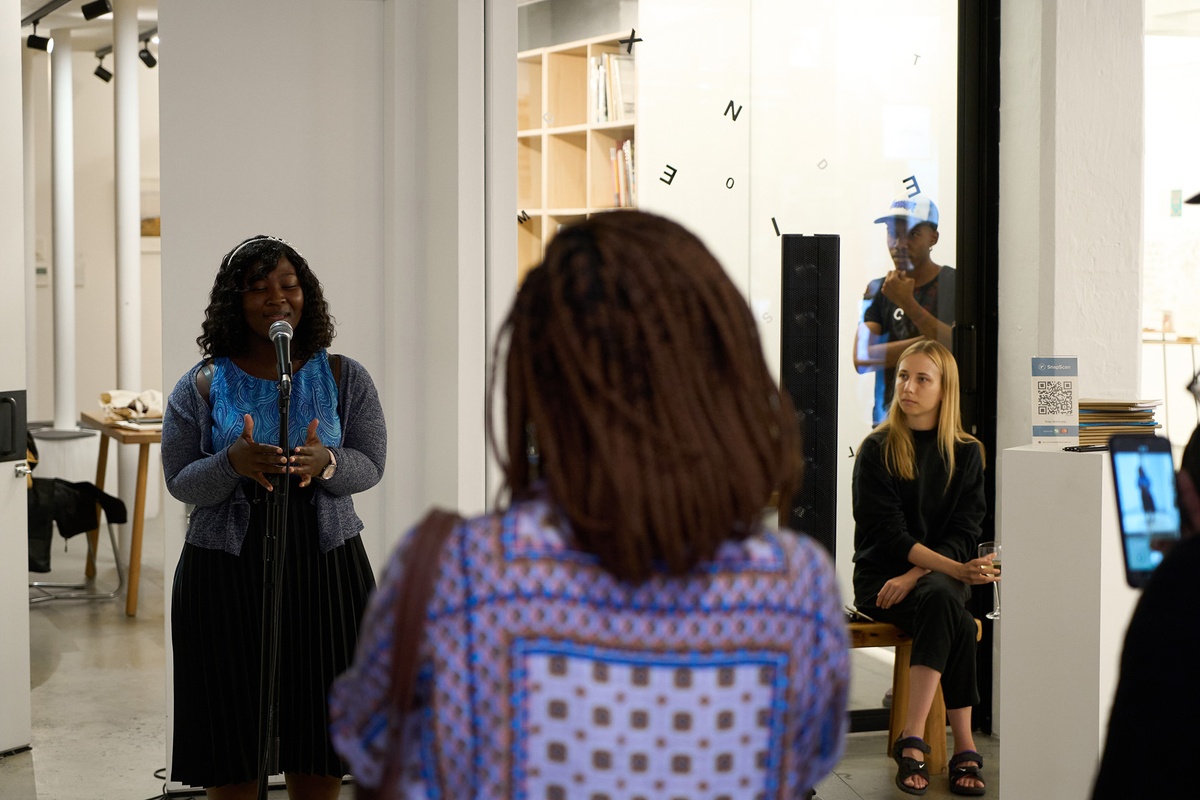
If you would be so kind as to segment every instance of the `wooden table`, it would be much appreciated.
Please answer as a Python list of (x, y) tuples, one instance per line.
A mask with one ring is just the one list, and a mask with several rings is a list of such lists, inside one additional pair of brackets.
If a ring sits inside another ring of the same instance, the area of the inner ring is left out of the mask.
[[(136, 616), (140, 571), (150, 445), (161, 441), (161, 430), (157, 428), (140, 430), (116, 424), (109, 421), (98, 413), (82, 412), (80, 422), (83, 427), (99, 431), (100, 437), (95, 485), (103, 491), (105, 482), (109, 439), (114, 439), (121, 444), (136, 444), (139, 448), (134, 506), (132, 520), (129, 569), (126, 611), (127, 616)], [(94, 555), (98, 542), (98, 529), (88, 533), (90, 547), (85, 576), (90, 578), (95, 575)]]

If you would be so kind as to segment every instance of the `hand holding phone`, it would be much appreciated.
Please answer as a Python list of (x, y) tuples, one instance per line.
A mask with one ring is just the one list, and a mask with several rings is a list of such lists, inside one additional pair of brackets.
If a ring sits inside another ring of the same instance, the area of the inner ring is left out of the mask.
[(1180, 537), (1180, 516), (1177, 497), (1174, 464), (1169, 440), (1159, 436), (1121, 434), (1111, 437), (1109, 445), (1128, 585), (1137, 588), (1144, 586), (1155, 568)]

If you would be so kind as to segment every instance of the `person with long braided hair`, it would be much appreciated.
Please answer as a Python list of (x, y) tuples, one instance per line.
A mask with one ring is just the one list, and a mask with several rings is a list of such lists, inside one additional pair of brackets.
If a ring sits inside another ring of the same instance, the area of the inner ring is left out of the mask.
[[(802, 479), (799, 433), (792, 405), (770, 375), (749, 307), (723, 269), (695, 235), (665, 218), (634, 211), (614, 211), (561, 230), (521, 286), (496, 345), (490, 394), (494, 405), (503, 378), (503, 424), (489, 434), (504, 475), (507, 497), (494, 512), (460, 523), (441, 550), (435, 589), (426, 612), (415, 711), (405, 716), (389, 698), (391, 664), (407, 644), (391, 639), (407, 541), (395, 552), (366, 614), (355, 665), (335, 683), (330, 702), (334, 741), (360, 783), (391, 796), (486, 798), (802, 796), (835, 766), (843, 747), (848, 683), (847, 637), (829, 554), (807, 536), (766, 528), (760, 519), (775, 492), (785, 504)], [(414, 731), (404, 752), (389, 751), (390, 729)], [(380, 787), (389, 758), (405, 765), (395, 785)]]

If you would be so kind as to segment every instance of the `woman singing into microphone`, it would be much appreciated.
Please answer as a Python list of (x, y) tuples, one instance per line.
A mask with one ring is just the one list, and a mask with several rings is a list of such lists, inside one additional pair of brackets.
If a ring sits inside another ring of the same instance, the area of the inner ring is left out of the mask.
[[(291, 798), (336, 798), (346, 769), (329, 742), (325, 698), (333, 678), (347, 667), (354, 654), (361, 615), (375, 580), (359, 535), (363, 526), (354, 510), (352, 495), (376, 485), (383, 474), (387, 431), (371, 375), (353, 358), (326, 354), (335, 330), (320, 284), (304, 258), (285, 240), (257, 235), (240, 243), (221, 261), (197, 342), (205, 358), (179, 380), (169, 398), (163, 424), (162, 455), (167, 488), (176, 499), (193, 506), (173, 585), (172, 636), (175, 675), (172, 780), (206, 788), (209, 798), (254, 798), (257, 794), (264, 537), (272, 481), (289, 480), (279, 663), (279, 760)], [(271, 337), (272, 326), (283, 321), (292, 328), (289, 454), (279, 447), (279, 356)]]

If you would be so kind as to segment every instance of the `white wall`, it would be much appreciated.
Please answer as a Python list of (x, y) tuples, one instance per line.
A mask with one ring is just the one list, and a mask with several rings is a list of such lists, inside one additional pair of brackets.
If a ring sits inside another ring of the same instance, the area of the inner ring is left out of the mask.
[(1137, 396), (1140, 370), (1143, 113), (1141, 3), (1103, 5), (1085, 0), (1016, 0), (1005, 5), (1002, 20), (1000, 268), (999, 409), (998, 449), (1030, 443), (1029, 358), (1040, 355), (1080, 355), (1080, 396), (1104, 398)]
[[(1181, 202), (1200, 192), (1200, 149), (1195, 147), (1195, 135), (1200, 126), (1200, 35), (1180, 36), (1147, 36), (1145, 58), (1145, 189), (1143, 209), (1145, 224), (1142, 323), (1145, 328), (1161, 330), (1166, 314), (1171, 316), (1175, 333), (1164, 338), (1200, 337), (1200, 306), (1194, 300), (1200, 293), (1200, 208), (1193, 205), (1176, 206), (1174, 196)], [(1143, 349), (1142, 397), (1164, 399), (1157, 416), (1179, 455), (1200, 419), (1195, 402), (1185, 388), (1200, 365), (1200, 344), (1146, 344)], [(1162, 334), (1148, 333), (1147, 339), (1163, 338)]]
[[(0, 338), (5, 344), (0, 350), (0, 391), (25, 389), (24, 268), (24, 215), (23, 176), (21, 39), (9, 34), (0, 44), (0, 284), (8, 288), (0, 302)], [(31, 742), (31, 726), (28, 598), (26, 584), (28, 554), (26, 531), (26, 480), (14, 473), (15, 461), (0, 463), (0, 528), (5, 534), (0, 539), (0, 648), (0, 752), (26, 746)], [(19, 26), (20, 8), (18, 0), (0, 0), (0, 26), (11, 32)]]
[[(999, 252), (998, 451), (1030, 443), (1029, 360), (1037, 355), (1079, 355), (1081, 397), (1133, 397), (1139, 395), (1141, 317), (1143, 88), (1141, 3), (1101, 4), (1087, 0), (1011, 0), (1004, 4), (1001, 19), (1001, 112)], [(1002, 635), (1019, 642), (1020, 633), (997, 626), (997, 646)], [(1003, 497), (1004, 463), (1000, 462), (997, 497)], [(1002, 528), (1004, 507), (997, 508), (997, 530)]]
[(1183, 205), (1178, 216), (1173, 215), (1171, 194), (1174, 189), (1183, 201), (1200, 192), (1200, 148), (1196, 148), (1196, 134), (1200, 127), (1200, 37), (1194, 36), (1146, 36), (1145, 113), (1146, 125), (1144, 217), (1145, 221), (1145, 270), (1143, 320), (1145, 327), (1160, 328), (1164, 310), (1172, 313), (1177, 334), (1200, 336), (1200, 305), (1193, 300), (1200, 295), (1200, 207)]
[[(432, 501), (473, 512), (484, 506), (483, 390), (484, 356), (482, 8), (471, 2), (429, 4), (408, 0), (345, 3), (333, 8), (319, 0), (276, 0), (248, 6), (233, 0), (198, 5), (181, 0), (162, 0), (159, 10), (160, 31), (172, 49), (161, 57), (162, 296), (166, 389), (200, 357), (195, 342), (213, 277), (224, 253), (244, 236), (269, 232), (291, 240), (321, 279), (339, 327), (333, 351), (349, 354), (366, 365), (378, 387), (389, 427), (389, 460), (382, 484), (354, 499), (365, 524), (364, 543), (378, 573), (397, 538)], [(168, 501), (166, 574), (172, 575), (184, 531), (183, 507)]]
[[(307, 259), (322, 283), (339, 327), (333, 350), (353, 356), (382, 380), (390, 369), (413, 370), (412, 360), (388, 363), (386, 346), (377, 333), (387, 314), (383, 293), (383, 119), (382, 112), (383, 8), (375, 3), (342, 3), (335, 13), (284, 1), (243, 4), (232, 0), (202, 4), (165, 0), (159, 4), (159, 29), (170, 50), (160, 55), (162, 258), (162, 310), (170, 325), (163, 329), (163, 368), (168, 390), (199, 357), (196, 341), (212, 282), (223, 254), (246, 236), (262, 233), (288, 238)], [(356, 508), (366, 525), (364, 541), (376, 567), (385, 544), (384, 487), (356, 496)], [(168, 499), (165, 523), (165, 575), (173, 575), (185, 529), (183, 505)], [(168, 647), (166, 682), (169, 720), (173, 701), (172, 661)], [(393, 432), (390, 443), (393, 461), (407, 443)], [(164, 591), (168, 610), (172, 586), (167, 580)], [(395, 398), (384, 395), (385, 408), (394, 408)], [(170, 641), (170, 611), (166, 615), (166, 638)]]
[[(423, 373), (417, 380), (422, 396), (424, 446), (418, 456), (424, 465), (428, 500), (469, 514), (481, 512), (486, 504), (486, 451), (484, 447), (484, 384), (487, 336), (485, 258), (484, 2), (461, 0), (427, 3), (406, 1), (397, 5), (397, 59), (414, 25), (420, 39), (416, 48), (418, 106), (397, 111), (416, 115), (419, 125), (414, 146), (419, 164), (417, 186), (399, 185), (396, 191), (417, 189), (424, 227), (421, 231), (424, 313), (420, 330), (425, 339)], [(415, 9), (407, 20), (399, 18), (401, 9)]]

